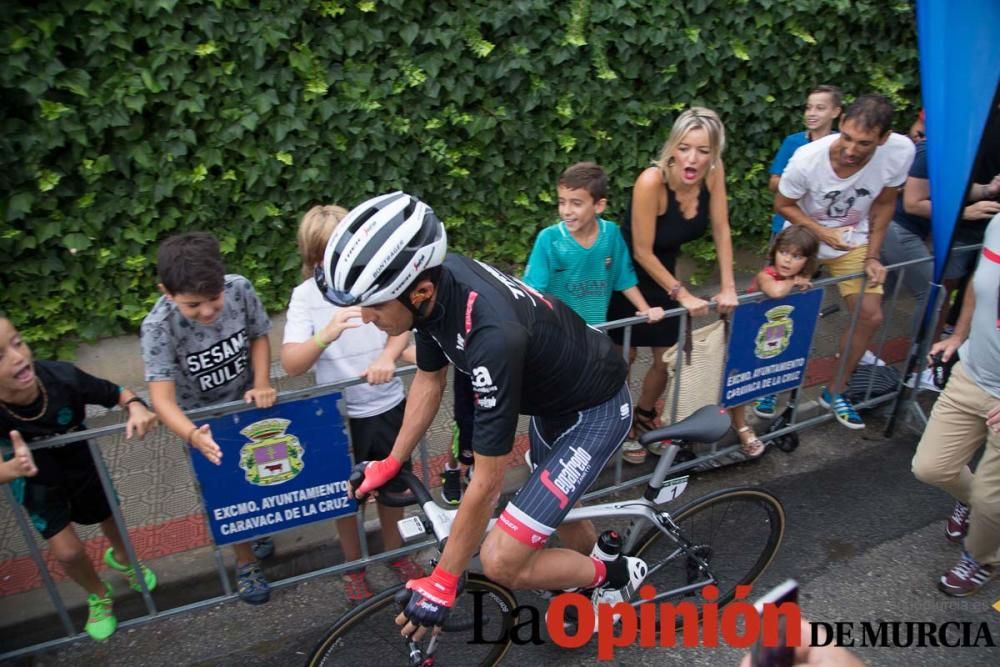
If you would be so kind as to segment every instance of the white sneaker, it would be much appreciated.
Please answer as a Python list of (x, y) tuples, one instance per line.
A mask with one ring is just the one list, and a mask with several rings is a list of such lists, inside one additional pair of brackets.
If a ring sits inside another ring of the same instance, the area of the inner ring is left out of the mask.
[[(598, 612), (598, 604), (614, 604), (628, 601), (635, 595), (645, 578), (648, 571), (647, 565), (642, 559), (635, 557), (624, 557), (627, 563), (630, 580), (628, 584), (621, 588), (600, 587), (594, 590), (591, 599), (595, 609), (595, 624), (594, 633), (597, 629), (596, 619)], [(615, 624), (620, 620), (620, 614), (613, 615)]]
[(866, 350), (862, 358), (860, 359), (859, 364), (864, 365), (885, 366), (886, 364), (883, 360), (879, 358), (873, 353), (869, 350)]
[[(921, 372), (920, 377), (919, 388), (922, 390), (937, 392), (941, 391), (934, 382), (933, 373), (931, 369), (925, 369)], [(907, 387), (914, 388), (913, 373), (906, 378), (904, 383)]]

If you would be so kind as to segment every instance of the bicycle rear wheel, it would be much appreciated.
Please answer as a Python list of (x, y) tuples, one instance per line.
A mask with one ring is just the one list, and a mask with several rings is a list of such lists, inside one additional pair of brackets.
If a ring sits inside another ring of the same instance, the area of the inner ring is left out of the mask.
[(750, 487), (716, 491), (696, 500), (670, 515), (688, 544), (686, 548), (656, 528), (650, 529), (640, 542), (634, 554), (646, 561), (650, 571), (643, 583), (653, 584), (658, 595), (665, 595), (657, 601), (670, 602), (692, 601), (699, 607), (706, 601), (702, 595), (703, 584), (690, 592), (665, 593), (712, 579), (719, 590), (718, 604), (720, 608), (734, 599), (736, 586), (752, 584), (772, 561), (783, 537), (785, 517), (781, 503), (767, 491)]
[[(498, 664), (510, 646), (510, 630), (515, 620), (516, 599), (510, 591), (479, 574), (471, 573), (450, 615), (444, 631), (437, 639), (433, 656), (436, 667), (492, 666)], [(381, 667), (408, 667), (410, 663), (410, 646), (401, 636), (394, 619), (400, 613), (392, 598), (404, 587), (400, 584), (380, 593), (338, 619), (318, 643), (307, 661), (308, 667), (326, 667), (336, 665), (377, 665)], [(430, 636), (419, 642), (420, 650), (427, 651)]]

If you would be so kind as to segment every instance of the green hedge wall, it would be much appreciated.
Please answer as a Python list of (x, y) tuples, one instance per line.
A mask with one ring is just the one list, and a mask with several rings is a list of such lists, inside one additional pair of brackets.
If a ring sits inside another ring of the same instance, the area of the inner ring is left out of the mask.
[[(186, 0), (64, 0), (5, 3), (0, 20), (0, 94), (3, 111), (0, 179), (2, 288), (1, 304), (42, 354), (67, 354), (76, 342), (134, 330), (156, 297), (154, 262), (157, 241), (180, 230), (209, 229), (219, 236), (230, 268), (253, 279), (269, 309), (281, 309), (299, 278), (293, 233), (299, 217), (312, 203), (337, 202), (348, 207), (373, 194), (400, 187), (426, 199), (446, 221), (454, 248), (507, 266), (521, 266), (538, 229), (557, 220), (553, 184), (561, 169), (578, 160), (595, 159), (612, 177), (611, 218), (620, 215), (637, 172), (657, 153), (678, 110), (696, 103), (717, 109), (729, 129), (726, 157), (733, 229), (742, 244), (765, 237), (771, 199), (766, 189), (766, 168), (784, 134), (800, 129), (804, 92), (816, 82), (838, 83), (851, 96), (876, 89), (897, 100), (899, 126), (909, 125), (918, 77), (912, 4), (877, 0), (641, 0), (467, 0), (463, 2), (384, 0)], [(710, 242), (693, 249), (707, 260), (713, 255)]]

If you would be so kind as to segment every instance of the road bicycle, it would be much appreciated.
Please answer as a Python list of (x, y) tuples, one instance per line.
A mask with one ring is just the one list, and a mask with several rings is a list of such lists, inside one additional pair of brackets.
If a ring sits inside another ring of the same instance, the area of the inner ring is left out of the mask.
[[(693, 602), (701, 609), (703, 589), (713, 583), (718, 589), (718, 608), (733, 600), (738, 585), (751, 585), (772, 561), (784, 535), (785, 515), (780, 501), (768, 491), (751, 486), (714, 491), (672, 512), (661, 506), (676, 499), (686, 488), (688, 477), (667, 477), (678, 446), (668, 445), (640, 497), (572, 509), (564, 521), (595, 520), (619, 529), (623, 543), (622, 554), (643, 558), (649, 569), (643, 584), (652, 584), (656, 597), (629, 600), (633, 608), (644, 602)], [(433, 638), (429, 632), (419, 643), (402, 638), (394, 620), (408, 594), (402, 584), (389, 588), (341, 616), (321, 638), (307, 662), (312, 667), (335, 665), (370, 665), (369, 660), (377, 660), (378, 667), (491, 666), (499, 663), (512, 645), (511, 629), (521, 624), (520, 614), (525, 612), (512, 591), (475, 571), (473, 565), (441, 634)], [(381, 493), (382, 500), (391, 504), (418, 504), (423, 514), (403, 518), (399, 527), (406, 537), (432, 532), (440, 554), (457, 510), (440, 507), (415, 475), (404, 470), (399, 476), (411, 490), (402, 497)], [(684, 420), (643, 434), (641, 444), (676, 440), (707, 442), (720, 439), (731, 425), (727, 412), (716, 406), (705, 406)], [(556, 593), (535, 591), (544, 600)]]

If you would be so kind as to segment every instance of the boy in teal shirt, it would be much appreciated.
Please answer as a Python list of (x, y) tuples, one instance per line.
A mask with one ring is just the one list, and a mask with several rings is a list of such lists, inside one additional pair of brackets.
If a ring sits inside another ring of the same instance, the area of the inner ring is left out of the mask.
[(559, 214), (563, 221), (542, 230), (535, 241), (524, 276), (525, 283), (542, 292), (554, 295), (571, 308), (590, 325), (606, 322), (607, 309), (613, 291), (620, 291), (636, 307), (637, 315), (646, 315), (652, 323), (664, 318), (663, 308), (651, 308), (637, 287), (637, 279), (626, 244), (617, 225), (599, 217), (607, 205), (608, 178), (602, 168), (593, 162), (581, 162), (571, 166), (562, 173), (557, 182)]

